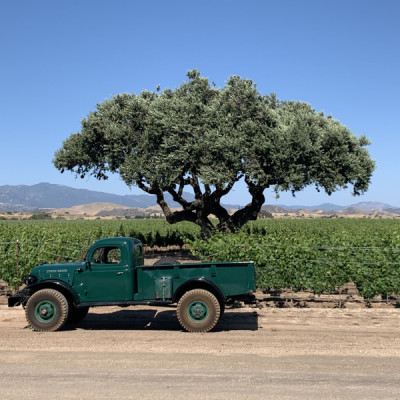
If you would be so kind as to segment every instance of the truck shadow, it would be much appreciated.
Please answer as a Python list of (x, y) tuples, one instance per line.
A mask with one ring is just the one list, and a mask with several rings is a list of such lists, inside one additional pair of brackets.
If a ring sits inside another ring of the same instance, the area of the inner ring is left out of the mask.
[[(119, 310), (114, 312), (101, 314), (93, 313), (89, 313), (85, 319), (77, 324), (67, 324), (63, 330), (73, 330), (77, 329), (92, 330), (154, 330), (177, 331), (183, 331), (178, 321), (175, 310), (158, 311), (153, 309), (148, 310)], [(239, 312), (227, 310), (221, 318), (217, 325), (213, 330), (215, 332), (241, 330), (255, 331), (258, 330), (258, 315), (256, 311), (246, 312)]]

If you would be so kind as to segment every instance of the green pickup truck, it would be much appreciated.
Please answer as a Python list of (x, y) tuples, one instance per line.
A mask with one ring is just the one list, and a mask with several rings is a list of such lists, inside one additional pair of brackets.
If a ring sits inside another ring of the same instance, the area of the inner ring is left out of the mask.
[(83, 262), (63, 264), (43, 264), (35, 267), (25, 279), (26, 286), (7, 299), (9, 307), (21, 305), (25, 308), (26, 319), (35, 331), (57, 331), (66, 323), (77, 323), (86, 316), (90, 307), (104, 306), (155, 305), (159, 306), (177, 303), (177, 316), (181, 326), (188, 332), (206, 332), (212, 329), (217, 323), (224, 310), (226, 303), (235, 299), (250, 300), (255, 289), (255, 270), (252, 262), (191, 263), (180, 264), (170, 259), (162, 259), (151, 266), (144, 266), (143, 244), (137, 239), (126, 237), (99, 239), (90, 248)]

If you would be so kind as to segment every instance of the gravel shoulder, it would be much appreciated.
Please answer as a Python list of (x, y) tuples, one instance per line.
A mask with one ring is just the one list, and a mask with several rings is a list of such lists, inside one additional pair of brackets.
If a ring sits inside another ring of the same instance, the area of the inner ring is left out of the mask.
[(395, 308), (376, 309), (296, 308), (259, 308), (246, 307), (227, 310), (216, 329), (206, 334), (184, 333), (175, 317), (175, 308), (139, 307), (110, 307), (94, 308), (82, 323), (54, 333), (36, 333), (27, 328), (23, 308), (10, 308), (0, 305), (0, 388), (1, 400), (28, 397), (32, 399), (106, 399), (113, 398), (136, 399), (152, 399), (161, 396), (165, 399), (353, 399), (400, 399), (400, 311)]

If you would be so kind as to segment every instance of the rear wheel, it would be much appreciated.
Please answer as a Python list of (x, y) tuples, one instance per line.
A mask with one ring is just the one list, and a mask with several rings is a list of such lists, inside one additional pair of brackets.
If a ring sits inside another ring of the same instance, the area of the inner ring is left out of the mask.
[(67, 321), (69, 309), (68, 302), (63, 294), (53, 289), (43, 289), (34, 293), (29, 299), (26, 305), (25, 312), (27, 320), (35, 331), (51, 332), (60, 329)]
[(178, 303), (177, 310), (177, 316), (181, 325), (186, 331), (193, 332), (208, 332), (216, 325), (219, 319), (221, 310), (220, 305), (216, 297), (209, 291), (202, 289), (195, 289), (187, 292), (182, 296)]

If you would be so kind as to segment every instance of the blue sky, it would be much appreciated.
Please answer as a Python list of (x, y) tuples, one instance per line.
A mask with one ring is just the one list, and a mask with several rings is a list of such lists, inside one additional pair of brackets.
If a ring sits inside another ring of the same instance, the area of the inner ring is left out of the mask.
[[(221, 88), (231, 74), (252, 79), (261, 93), (275, 92), (280, 100), (298, 100), (308, 102), (317, 110), (333, 116), (357, 135), (365, 134), (372, 143), (369, 150), (377, 165), (369, 191), (363, 196), (354, 198), (348, 189), (329, 196), (311, 189), (298, 193), (295, 198), (284, 192), (278, 200), (266, 190), (267, 203), (314, 205), (326, 202), (347, 205), (362, 201), (378, 201), (400, 206), (400, 188), (398, 184), (400, 169), (399, 95), (400, 89), (400, 0), (242, 0), (165, 1), (93, 0), (0, 1), (0, 133), (1, 185), (33, 184), (47, 182), (119, 194), (143, 193), (138, 189), (129, 189), (117, 175), (105, 182), (100, 182), (91, 177), (82, 180), (69, 173), (60, 174), (52, 165), (54, 153), (71, 133), (79, 131), (81, 120), (99, 103), (117, 93), (150, 90), (178, 87), (186, 78), (186, 71), (195, 68)], [(244, 204), (249, 200), (244, 186), (239, 184), (224, 200), (229, 203)]]

